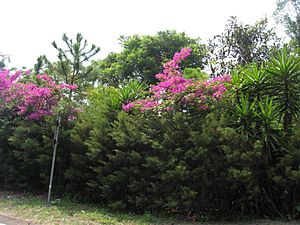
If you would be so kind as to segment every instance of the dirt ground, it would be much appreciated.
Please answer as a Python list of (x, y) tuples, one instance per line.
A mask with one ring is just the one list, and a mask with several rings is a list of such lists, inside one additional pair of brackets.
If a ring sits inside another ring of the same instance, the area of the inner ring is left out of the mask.
[(214, 222), (196, 223), (181, 223), (177, 225), (300, 225), (300, 221), (283, 221), (265, 220), (258, 220), (258, 221), (240, 222)]
[(25, 221), (20, 219), (14, 218), (10, 216), (4, 214), (0, 214), (0, 225), (32, 225), (34, 224), (28, 221)]
[[(239, 222), (205, 222), (185, 223), (181, 223), (163, 224), (166, 225), (300, 225), (300, 221), (283, 221), (263, 220), (259, 220), (259, 221)], [(4, 214), (0, 214), (0, 225), (39, 225), (37, 224), (33, 224), (32, 222), (19, 219), (20, 218), (15, 218), (10, 215)]]

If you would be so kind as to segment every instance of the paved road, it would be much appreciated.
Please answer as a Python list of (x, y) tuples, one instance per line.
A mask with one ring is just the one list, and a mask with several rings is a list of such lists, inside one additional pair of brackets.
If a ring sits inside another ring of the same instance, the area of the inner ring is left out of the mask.
[(32, 223), (24, 221), (10, 217), (6, 215), (0, 214), (0, 225), (33, 225)]

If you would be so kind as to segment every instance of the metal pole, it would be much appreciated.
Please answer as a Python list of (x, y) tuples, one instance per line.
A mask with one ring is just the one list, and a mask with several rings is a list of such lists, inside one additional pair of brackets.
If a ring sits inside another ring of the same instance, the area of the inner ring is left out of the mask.
[(56, 122), (56, 126), (54, 132), (53, 153), (52, 162), (50, 178), (49, 185), (48, 193), (47, 206), (49, 207), (51, 204), (51, 192), (52, 188), (53, 176), (55, 164), (56, 153), (58, 142), (58, 138), (60, 123), (61, 119), (60, 116), (58, 116)]

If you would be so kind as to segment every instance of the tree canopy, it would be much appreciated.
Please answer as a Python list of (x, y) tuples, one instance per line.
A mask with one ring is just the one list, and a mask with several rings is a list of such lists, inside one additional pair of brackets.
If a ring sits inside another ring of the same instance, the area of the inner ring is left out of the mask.
[(297, 47), (298, 48), (300, 48), (300, 1), (298, 0), (277, 0), (277, 7), (274, 13), (274, 16), (278, 23), (280, 23), (285, 27), (287, 35), (289, 36)]
[(244, 66), (253, 62), (260, 64), (268, 60), (272, 55), (280, 46), (280, 41), (275, 32), (274, 28), (268, 28), (268, 20), (265, 18), (258, 21), (254, 25), (240, 23), (236, 17), (231, 17), (226, 24), (225, 29), (221, 34), (217, 35), (210, 39), (208, 48), (209, 50), (209, 58), (208, 60), (209, 68), (212, 74), (217, 75), (224, 73), (229, 73), (232, 69), (238, 65)]
[(9, 62), (10, 60), (9, 56), (1, 53), (0, 51), (0, 69), (4, 68), (6, 66), (6, 62)]
[(188, 47), (193, 50), (194, 54), (191, 58), (184, 63), (183, 68), (188, 67), (198, 67), (203, 68), (206, 54), (206, 49), (204, 44), (201, 44), (200, 39), (188, 37), (185, 33), (178, 33), (175, 31), (162, 31), (153, 36), (147, 35), (142, 36), (136, 35), (127, 37), (123, 36), (120, 37), (120, 42), (123, 48), (123, 50), (119, 53), (110, 53), (104, 60), (92, 63), (98, 74), (98, 79), (99, 83), (117, 86), (121, 82), (132, 79), (138, 79), (147, 83), (148, 85), (159, 81), (152, 75), (159, 73), (162, 69), (162, 64), (170, 60), (175, 52), (180, 51), (181, 48)]

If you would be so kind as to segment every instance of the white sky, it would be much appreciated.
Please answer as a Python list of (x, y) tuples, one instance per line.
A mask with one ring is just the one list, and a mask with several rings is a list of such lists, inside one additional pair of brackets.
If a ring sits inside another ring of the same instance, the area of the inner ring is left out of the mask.
[(186, 32), (188, 36), (201, 38), (205, 40), (223, 31), (225, 23), (232, 15), (237, 16), (238, 20), (247, 23), (252, 23), (265, 16), (270, 17), (276, 6), (276, 0), (83, 0), (0, 0), (0, 19), (1, 23), (0, 44), (0, 52), (10, 55), (12, 61), (9, 65), (18, 67), (25, 66), (29, 68), (33, 66), (38, 56), (44, 54), (51, 60), (55, 60), (56, 52), (50, 43), (55, 40), (59, 45), (63, 33), (67, 33), (70, 38), (75, 38), (76, 32), (81, 32), (90, 44), (95, 44), (101, 48), (100, 53), (93, 59), (102, 58), (112, 51), (120, 51), (118, 39), (119, 35), (148, 34), (154, 34), (161, 30), (174, 29), (179, 32)]

